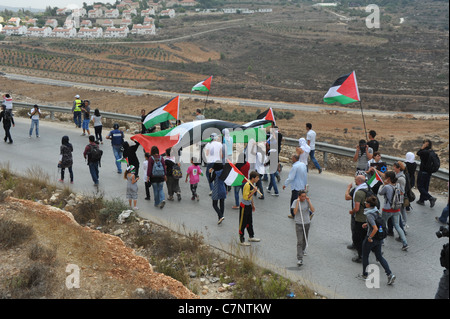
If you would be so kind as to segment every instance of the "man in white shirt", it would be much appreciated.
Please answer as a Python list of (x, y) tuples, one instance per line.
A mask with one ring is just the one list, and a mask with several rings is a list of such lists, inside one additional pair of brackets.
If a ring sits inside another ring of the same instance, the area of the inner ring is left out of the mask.
[(29, 132), (29, 138), (31, 138), (34, 127), (35, 127), (35, 129), (36, 137), (39, 138), (39, 119), (41, 114), (39, 109), (38, 105), (34, 105), (34, 108), (30, 110), (31, 126)]
[(207, 164), (206, 175), (210, 188), (211, 192), (209, 193), (211, 194), (213, 187), (213, 182), (210, 178), (209, 170), (214, 166), (214, 163), (218, 162), (222, 163), (222, 143), (219, 142), (219, 137), (217, 133), (212, 133), (210, 137), (211, 137), (212, 140), (205, 147), (205, 153), (207, 160)]
[(312, 124), (310, 123), (306, 123), (306, 127), (307, 133), (306, 137), (308, 145), (310, 146), (310, 151), (309, 155), (312, 161), (315, 166), (319, 171), (319, 175), (322, 171), (322, 170), (319, 164), (314, 155), (315, 155), (315, 147), (316, 133), (313, 129), (312, 131)]

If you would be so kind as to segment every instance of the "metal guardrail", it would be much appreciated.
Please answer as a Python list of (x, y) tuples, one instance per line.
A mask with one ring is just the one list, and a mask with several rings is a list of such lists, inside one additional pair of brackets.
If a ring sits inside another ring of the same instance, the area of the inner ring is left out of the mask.
[[(355, 149), (330, 144), (322, 142), (315, 142), (316, 150), (322, 152), (324, 156), (324, 167), (326, 168), (328, 153), (353, 158), (355, 153)], [(140, 122), (141, 120), (140, 116), (136, 116), (102, 111), (101, 113), (104, 118), (132, 122)], [(71, 108), (58, 106), (39, 105), (40, 109), (51, 112), (51, 119), (54, 119), (54, 113), (72, 113)], [(432, 176), (439, 179), (449, 181), (449, 171), (441, 168), (435, 173)], [(383, 155), (383, 159), (388, 165), (392, 165), (395, 162), (405, 160), (403, 158), (395, 157), (387, 155)], [(285, 137), (283, 139), (286, 145), (295, 147), (298, 146), (298, 140), (293, 138)], [(33, 108), (34, 104), (14, 102), (14, 107), (26, 108), (30, 109)], [(416, 161), (419, 168), (420, 162)]]
[[(355, 153), (355, 149), (351, 148), (334, 145), (322, 142), (315, 142), (316, 151), (320, 151), (324, 153), (324, 165), (326, 168), (327, 158), (327, 153), (353, 158)], [(449, 179), (449, 171), (441, 168), (435, 173), (433, 173), (432, 177), (448, 181)], [(389, 166), (396, 162), (406, 160), (402, 158), (386, 155), (383, 154), (382, 158)], [(290, 146), (297, 147), (298, 145), (298, 139), (288, 138), (283, 138), (283, 141), (285, 141), (285, 144)], [(417, 165), (417, 171), (420, 165), (420, 161), (416, 161)]]

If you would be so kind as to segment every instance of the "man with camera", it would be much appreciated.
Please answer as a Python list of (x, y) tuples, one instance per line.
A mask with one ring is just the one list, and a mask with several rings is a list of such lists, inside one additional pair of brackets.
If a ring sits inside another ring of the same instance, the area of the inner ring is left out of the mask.
[(356, 147), (356, 149), (355, 154), (353, 158), (353, 162), (357, 162), (355, 176), (362, 175), (366, 176), (366, 170), (367, 162), (372, 159), (373, 155), (373, 149), (367, 145), (366, 141), (362, 139), (361, 139)]
[(31, 126), (29, 132), (29, 138), (31, 138), (33, 131), (34, 127), (35, 129), (35, 133), (37, 138), (39, 138), (39, 121), (41, 114), (38, 105), (34, 105), (33, 110), (32, 108), (30, 112)]

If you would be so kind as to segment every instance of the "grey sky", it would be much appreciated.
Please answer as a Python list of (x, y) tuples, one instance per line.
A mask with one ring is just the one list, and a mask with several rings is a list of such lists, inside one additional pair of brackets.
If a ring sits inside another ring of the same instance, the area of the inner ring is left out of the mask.
[(62, 8), (68, 6), (69, 4), (73, 4), (82, 7), (84, 1), (89, 5), (95, 3), (93, 2), (114, 3), (115, 0), (110, 1), (88, 0), (12, 0), (14, 1), (8, 0), (0, 0), (0, 5), (12, 7), (26, 8), (30, 8), (44, 9), (48, 6)]

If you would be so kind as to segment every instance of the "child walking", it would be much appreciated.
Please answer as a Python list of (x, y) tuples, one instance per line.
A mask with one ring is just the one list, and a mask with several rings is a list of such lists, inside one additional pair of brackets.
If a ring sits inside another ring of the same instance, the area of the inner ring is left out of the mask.
[(251, 171), (249, 177), (249, 181), (244, 185), (243, 192), (243, 197), (242, 201), (240, 205), (239, 222), (239, 228), (240, 244), (244, 246), (250, 246), (250, 243), (246, 242), (245, 243), (244, 234), (246, 228), (249, 236), (249, 242), (258, 242), (261, 240), (254, 237), (253, 223), (252, 216), (255, 209), (253, 198), (253, 195), (258, 191), (258, 187), (253, 187), (259, 180), (260, 176), (257, 171)]
[(199, 197), (197, 193), (197, 187), (200, 179), (200, 175), (203, 176), (202, 169), (201, 171), (200, 165), (194, 157), (192, 157), (191, 160), (191, 166), (188, 168), (185, 182), (187, 183), (189, 178), (190, 188), (192, 195), (191, 200), (195, 200), (199, 201)]
[[(127, 169), (124, 174), (124, 179), (128, 180), (127, 181), (126, 197), (129, 201), (129, 205), (133, 210), (137, 210), (139, 208), (135, 205), (137, 205), (138, 191), (138, 186), (137, 182), (140, 178), (135, 176), (135, 168), (132, 164)], [(132, 203), (133, 201), (133, 205), (132, 207)]]

